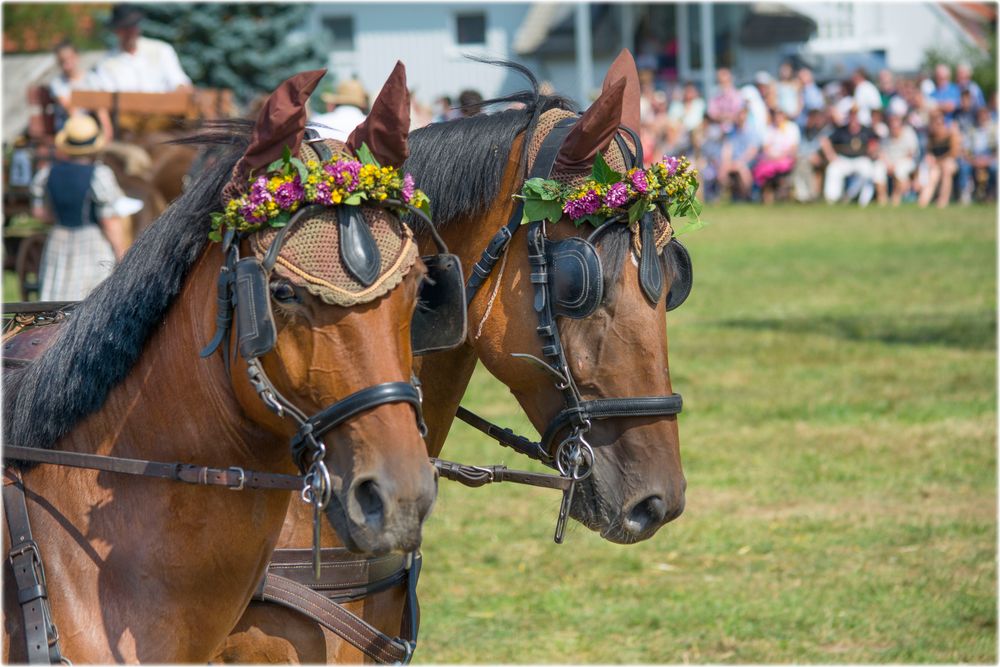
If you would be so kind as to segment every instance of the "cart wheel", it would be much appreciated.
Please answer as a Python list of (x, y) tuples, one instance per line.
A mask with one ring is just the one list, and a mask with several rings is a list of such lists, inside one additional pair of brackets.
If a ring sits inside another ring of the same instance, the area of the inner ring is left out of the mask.
[(41, 232), (25, 238), (21, 241), (18, 251), (15, 264), (15, 270), (17, 274), (20, 286), (22, 300), (30, 301), (32, 293), (37, 300), (40, 289), (40, 265), (47, 235)]

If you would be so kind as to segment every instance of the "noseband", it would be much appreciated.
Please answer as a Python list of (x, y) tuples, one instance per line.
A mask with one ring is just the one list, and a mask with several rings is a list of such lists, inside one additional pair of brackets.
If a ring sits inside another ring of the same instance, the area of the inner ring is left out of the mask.
[[(563, 397), (564, 407), (547, 425), (539, 442), (534, 442), (499, 427), (460, 406), (456, 416), (508, 447), (557, 469), (564, 481), (559, 486), (564, 492), (554, 537), (561, 544), (576, 484), (591, 474), (593, 463), (592, 445), (585, 438), (595, 420), (678, 415), (682, 408), (681, 394), (584, 400), (571, 373), (555, 319), (557, 315), (578, 319), (591, 315), (601, 302), (603, 291), (601, 265), (594, 246), (595, 240), (613, 224), (621, 224), (619, 218), (612, 218), (601, 225), (586, 239), (575, 237), (555, 242), (548, 238), (544, 221), (530, 223), (526, 232), (536, 315), (544, 360), (529, 354), (516, 354), (512, 356), (532, 362), (548, 373)], [(474, 266), (466, 286), (466, 302), (470, 303), (506, 249), (521, 223), (523, 207), (522, 201), (515, 209), (508, 223), (498, 231)], [(663, 279), (653, 239), (654, 218), (649, 213), (639, 221), (643, 251), (639, 265), (640, 283), (646, 296), (655, 304), (662, 295)], [(561, 145), (579, 117), (572, 117), (559, 122), (544, 139), (528, 177), (549, 178)], [(682, 278), (675, 296), (673, 284), (667, 298), (669, 310), (681, 304), (690, 290), (690, 261), (682, 245), (673, 241), (682, 260)], [(622, 127), (631, 137), (637, 153), (633, 154), (621, 134), (616, 134), (615, 139), (630, 168), (642, 164), (641, 142), (633, 129)], [(462, 481), (461, 475), (451, 470), (441, 470), (444, 476)], [(560, 440), (559, 435), (567, 430), (569, 435)]]

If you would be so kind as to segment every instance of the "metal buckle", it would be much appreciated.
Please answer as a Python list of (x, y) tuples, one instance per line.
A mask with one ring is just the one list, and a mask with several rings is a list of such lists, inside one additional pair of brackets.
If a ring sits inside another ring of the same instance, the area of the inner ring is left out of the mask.
[(235, 466), (231, 466), (228, 470), (239, 474), (239, 481), (237, 486), (228, 486), (229, 489), (235, 491), (239, 491), (244, 489), (245, 481), (246, 477), (245, 470), (240, 467)]
[(13, 564), (13, 560), (18, 557), (29, 551), (33, 552), (33, 558), (36, 563), (40, 563), (41, 561), (40, 553), (36, 544), (33, 540), (29, 540), (18, 547), (12, 549), (8, 557)]

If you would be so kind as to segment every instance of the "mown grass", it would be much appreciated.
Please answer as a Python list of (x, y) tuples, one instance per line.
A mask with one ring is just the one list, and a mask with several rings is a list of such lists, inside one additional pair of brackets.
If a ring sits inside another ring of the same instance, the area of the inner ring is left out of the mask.
[[(686, 401), (680, 424), (688, 488), (686, 513), (645, 543), (618, 547), (575, 525), (561, 547), (550, 541), (559, 497), (551, 491), (505, 486), (472, 490), (445, 482), (425, 531), (425, 566), (420, 585), (423, 618), (418, 663), (543, 663), (996, 662), (996, 206), (934, 211), (782, 206), (709, 208), (710, 227), (684, 238), (695, 261), (695, 288), (687, 304), (668, 315), (672, 378)], [(468, 405), (517, 428), (530, 428), (506, 390), (479, 368), (467, 395)], [(527, 465), (460, 423), (453, 428), (444, 456), (470, 462)]]

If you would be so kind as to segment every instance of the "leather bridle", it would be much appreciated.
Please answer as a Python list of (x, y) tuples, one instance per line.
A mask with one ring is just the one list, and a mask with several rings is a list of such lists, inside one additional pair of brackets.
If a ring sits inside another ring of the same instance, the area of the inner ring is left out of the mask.
[[(667, 416), (679, 414), (682, 408), (682, 397), (676, 393), (667, 395), (584, 400), (571, 373), (553, 311), (551, 274), (546, 249), (548, 239), (544, 222), (534, 222), (527, 226), (528, 257), (531, 268), (530, 279), (535, 291), (534, 306), (538, 321), (537, 333), (541, 339), (544, 360), (529, 354), (511, 355), (533, 362), (549, 374), (563, 398), (564, 407), (547, 425), (538, 443), (498, 426), (460, 406), (456, 413), (458, 417), (506, 446), (556, 469), (559, 473), (556, 479), (543, 484), (544, 475), (532, 474), (526, 479), (511, 479), (513, 473), (500, 466), (489, 468), (437, 464), (442, 476), (476, 486), (489, 482), (506, 480), (563, 489), (563, 495), (554, 536), (555, 543), (562, 542), (576, 484), (591, 474), (594, 456), (592, 445), (586, 438), (594, 420), (651, 416)], [(496, 233), (474, 266), (466, 285), (466, 302), (470, 303), (491, 273), (521, 225), (523, 206), (521, 201), (515, 208), (507, 224)], [(526, 178), (549, 178), (560, 148), (579, 117), (571, 117), (559, 122), (544, 139)], [(639, 271), (652, 272), (657, 259), (652, 242), (652, 218), (646, 215), (639, 223), (645, 251)], [(641, 142), (633, 130), (622, 127), (631, 137), (636, 153), (632, 152), (620, 133), (615, 138), (630, 167), (642, 164)], [(593, 240), (619, 219), (611, 219), (593, 232), (588, 240)], [(569, 429), (569, 434), (560, 440), (558, 435)], [(649, 293), (646, 282), (644, 275), (643, 288)]]

